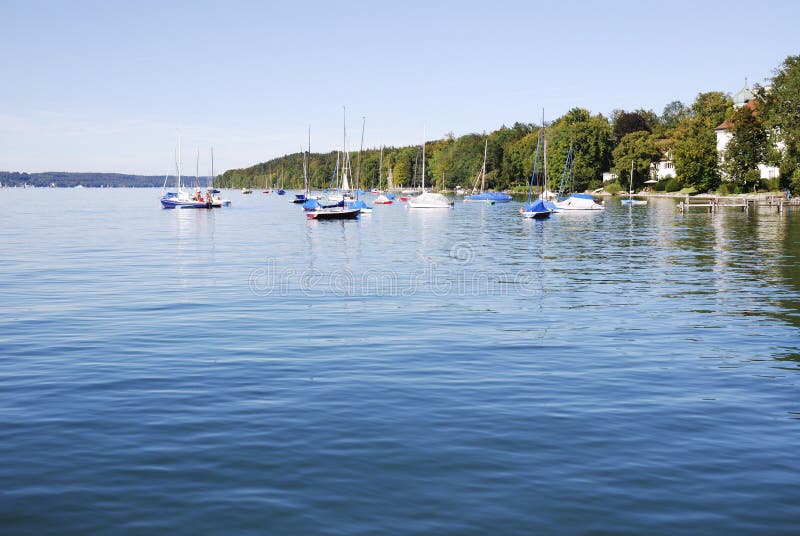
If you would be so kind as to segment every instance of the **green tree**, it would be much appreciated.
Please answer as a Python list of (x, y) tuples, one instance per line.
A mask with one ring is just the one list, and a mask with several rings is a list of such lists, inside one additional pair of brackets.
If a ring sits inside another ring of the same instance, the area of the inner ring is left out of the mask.
[(538, 130), (526, 135), (515, 142), (509, 148), (504, 154), (503, 161), (503, 169), (511, 178), (511, 182), (517, 185), (526, 185), (529, 183), (533, 165), (533, 158), (538, 137)]
[(417, 147), (405, 147), (392, 156), (394, 164), (393, 171), (393, 179), (395, 186), (407, 186), (411, 185), (414, 161), (417, 153)]
[(613, 152), (614, 164), (614, 171), (623, 185), (629, 182), (631, 171), (631, 162), (633, 162), (633, 188), (638, 189), (642, 187), (645, 181), (649, 179), (651, 164), (660, 158), (660, 151), (656, 145), (651, 133), (644, 131), (637, 131), (625, 135)]
[(565, 161), (571, 144), (573, 148), (573, 186), (576, 191), (583, 191), (590, 185), (601, 180), (603, 171), (610, 169), (613, 146), (613, 139), (611, 126), (607, 119), (601, 115), (592, 116), (587, 109), (573, 108), (548, 128), (548, 176), (556, 189), (563, 173)]
[(672, 101), (664, 107), (661, 117), (661, 122), (667, 129), (674, 129), (685, 119), (689, 116), (690, 112), (689, 108), (679, 101)]
[(725, 172), (733, 183), (745, 189), (749, 189), (757, 185), (759, 181), (758, 164), (763, 162), (767, 153), (767, 145), (768, 139), (766, 130), (758, 115), (756, 106), (754, 110), (747, 106), (743, 106), (734, 111), (730, 119), (733, 136), (726, 149), (724, 157), (723, 166)]
[(617, 112), (614, 118), (613, 129), (614, 138), (620, 142), (624, 136), (630, 133), (642, 131), (650, 132), (651, 130), (646, 118), (637, 112), (623, 112)]
[(781, 166), (781, 174), (785, 180), (784, 185), (794, 174), (795, 170), (800, 168), (800, 55), (787, 57), (779, 68), (775, 70), (770, 89), (756, 87), (756, 93), (764, 104), (763, 108), (764, 124), (770, 137), (774, 135), (776, 141), (782, 141), (785, 147), (782, 154), (778, 155), (773, 154), (773, 159), (778, 158), (782, 159)]
[(489, 134), (489, 139), (487, 159), (487, 180), (491, 187), (498, 189), (504, 189), (516, 184), (520, 184), (519, 177), (515, 176), (513, 170), (506, 167), (507, 160), (506, 155), (515, 143), (534, 131), (536, 127), (529, 123), (516, 122), (511, 128), (503, 126), (499, 129)]
[(671, 149), (671, 156), (675, 165), (676, 174), (684, 185), (694, 187), (700, 191), (708, 191), (716, 188), (719, 184), (720, 179), (716, 146), (716, 134), (714, 129), (724, 121), (726, 112), (732, 104), (728, 96), (720, 92), (700, 93), (686, 114), (673, 131), (674, 142)]

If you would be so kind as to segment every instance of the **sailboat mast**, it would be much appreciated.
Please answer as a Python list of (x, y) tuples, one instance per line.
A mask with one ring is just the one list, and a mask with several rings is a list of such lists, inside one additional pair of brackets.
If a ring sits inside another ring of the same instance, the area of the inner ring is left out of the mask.
[(544, 114), (544, 109), (542, 109), (541, 128), (541, 135), (543, 155), (543, 166), (542, 189), (540, 195), (540, 199), (545, 199), (545, 193), (547, 189), (547, 157), (546, 132)]
[(180, 193), (181, 189), (181, 138), (179, 134), (178, 143), (178, 148), (176, 161), (177, 175), (177, 188)]
[(631, 169), (629, 183), (629, 198), (632, 197), (632, 185), (633, 175), (634, 165), (634, 161), (632, 158), (631, 165)]
[(347, 152), (346, 139), (346, 108), (347, 107), (343, 106), (343, 144), (342, 167), (342, 174), (341, 189), (344, 190), (344, 184), (347, 179), (346, 170), (347, 172), (347, 161), (349, 160)]
[(195, 184), (196, 182), (196, 187), (199, 188), (199, 148), (197, 148), (196, 151), (196, 177)]
[(214, 169), (214, 162), (213, 145), (210, 149), (211, 163), (211, 181), (210, 185), (213, 190), (215, 180)]
[(383, 147), (382, 145), (380, 149), (379, 164), (379, 181), (378, 190), (382, 190), (382, 165), (383, 151)]
[(365, 118), (366, 117), (362, 116), (362, 129), (360, 145), (357, 161), (357, 167), (356, 178), (355, 182), (356, 198), (358, 197), (358, 190), (360, 187), (361, 159), (361, 155), (363, 150), (363, 145), (365, 126)]
[(543, 178), (543, 182), (541, 198), (546, 199), (546, 195), (548, 185), (547, 170), (547, 150), (546, 135), (546, 131), (543, 130), (543, 171), (544, 173)]
[(485, 189), (485, 184), (486, 164), (488, 144), (488, 137), (485, 142), (484, 159), (483, 158), (482, 172), (481, 189), (481, 193), (483, 193)]
[(307, 197), (309, 193), (310, 184), (310, 124), (308, 130), (308, 149), (306, 165), (305, 188)]
[(425, 147), (426, 141), (425, 139), (426, 135), (425, 128), (424, 126), (423, 133), (422, 156), (422, 193), (425, 193)]

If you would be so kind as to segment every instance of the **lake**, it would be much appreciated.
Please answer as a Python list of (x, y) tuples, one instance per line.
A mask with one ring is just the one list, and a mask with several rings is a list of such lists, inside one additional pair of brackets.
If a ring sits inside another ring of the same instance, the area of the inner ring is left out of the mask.
[(800, 511), (800, 392), (800, 212), (781, 214), (766, 210), (677, 213), (674, 199), (651, 199), (647, 206), (625, 207), (612, 197), (600, 213), (555, 214), (549, 221), (523, 220), (517, 202), (494, 206), (456, 202), (454, 210), (410, 210), (402, 204), (380, 206), (357, 221), (306, 221), (301, 209), (275, 194), (227, 192), (234, 205), (218, 210), (162, 210), (157, 189), (0, 189), (0, 226), (0, 531), (4, 534), (122, 533), (371, 535), (376, 534), (796, 534)]

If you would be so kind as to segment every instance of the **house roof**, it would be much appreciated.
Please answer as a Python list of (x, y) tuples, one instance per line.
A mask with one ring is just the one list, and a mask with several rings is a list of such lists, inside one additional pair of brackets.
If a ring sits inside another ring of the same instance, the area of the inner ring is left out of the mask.
[(738, 92), (733, 96), (733, 102), (735, 106), (740, 106), (745, 104), (749, 101), (753, 99), (755, 96), (745, 82), (745, 86)]
[[(743, 105), (753, 114), (757, 114), (756, 107), (756, 103), (754, 99), (750, 99)], [(728, 119), (727, 119), (715, 128), (715, 130), (727, 130), (733, 127), (732, 122)]]
[(716, 127), (715, 130), (727, 130), (731, 128), (733, 126), (731, 122), (727, 119), (726, 120)]

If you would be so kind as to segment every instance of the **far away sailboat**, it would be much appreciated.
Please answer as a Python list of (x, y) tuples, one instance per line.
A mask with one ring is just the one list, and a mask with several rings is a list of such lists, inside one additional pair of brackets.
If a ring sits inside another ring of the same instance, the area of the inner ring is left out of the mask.
[(453, 208), (453, 202), (443, 194), (430, 192), (425, 192), (425, 147), (426, 143), (424, 134), (422, 148), (422, 193), (417, 196), (408, 198), (407, 203), (409, 207), (417, 209), (422, 208)]
[(632, 199), (633, 191), (633, 185), (632, 187), (634, 164), (634, 159), (631, 162), (631, 167), (629, 183), (628, 199), (622, 199), (621, 202), (622, 204), (631, 205), (646, 205), (648, 200), (636, 199)]
[[(482, 167), (473, 187), (473, 194), (464, 197), (464, 202), (487, 202), (492, 204), (497, 203), (506, 203), (512, 200), (511, 196), (503, 192), (485, 191), (486, 166), (488, 143), (488, 138), (485, 142), (484, 154)], [(480, 181), (480, 191), (475, 193), (478, 181)]]

